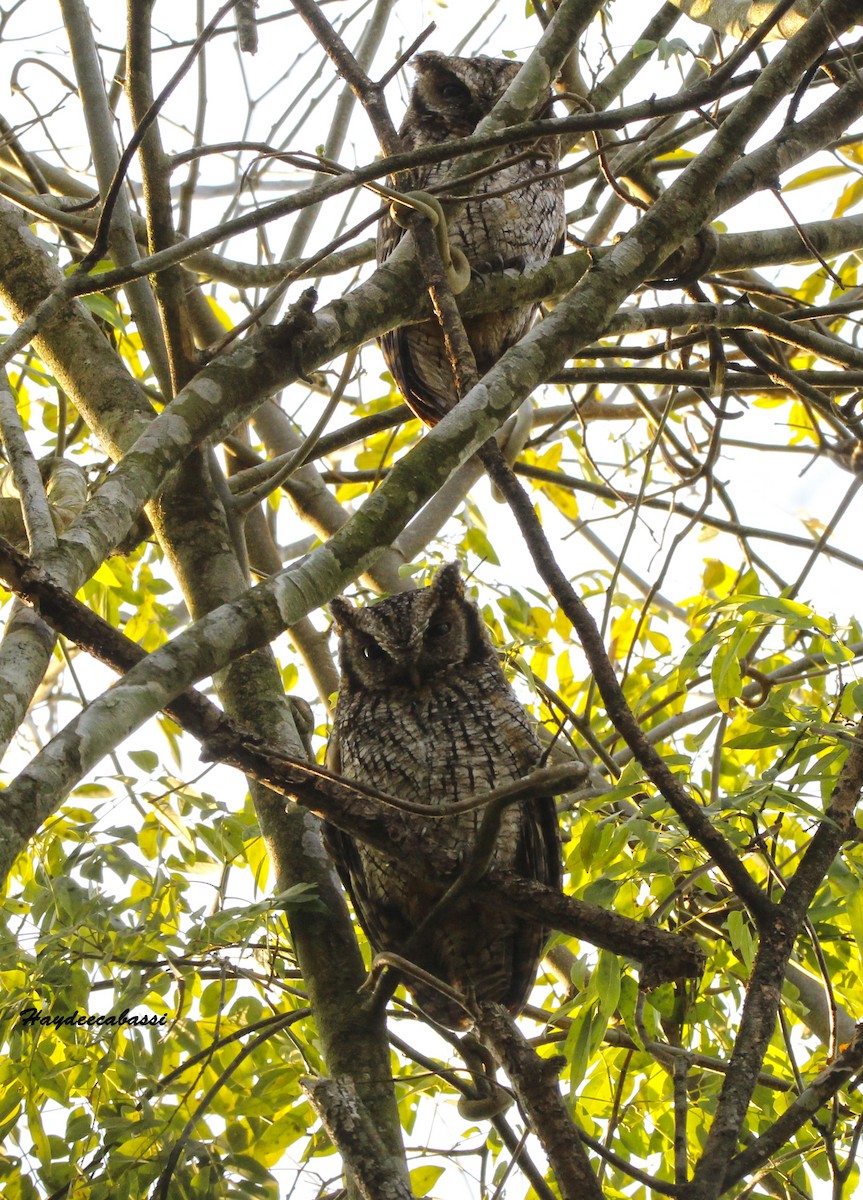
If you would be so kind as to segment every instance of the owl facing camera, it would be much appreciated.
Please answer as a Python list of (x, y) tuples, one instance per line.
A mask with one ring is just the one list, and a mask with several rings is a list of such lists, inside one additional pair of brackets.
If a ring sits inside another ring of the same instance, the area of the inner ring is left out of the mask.
[[(528, 715), (507, 682), (477, 606), (466, 598), (457, 562), (441, 567), (428, 588), (400, 594), (359, 609), (340, 597), (331, 604), (339, 635), (341, 680), (333, 728), (331, 766), (346, 776), (403, 800), (441, 807), (479, 796), (533, 771), (542, 756)], [(416, 873), (408, 861), (393, 859), (329, 825), (324, 832), (328, 848), (374, 952), (398, 953), (470, 1000), (500, 1002), (515, 1016), (527, 1002), (548, 931), (482, 896), (482, 884), (455, 902), (418, 940), (413, 935), (456, 878), (451, 874), (429, 881), (427, 869)], [(561, 886), (559, 834), (553, 798), (545, 797), (508, 806), (503, 812), (490, 864), (557, 888)], [(418, 1005), (431, 1019), (453, 1029), (470, 1023), (464, 1008), (429, 984), (409, 976), (404, 981)], [(483, 809), (458, 813), (437, 823), (464, 866), (472, 855)]]

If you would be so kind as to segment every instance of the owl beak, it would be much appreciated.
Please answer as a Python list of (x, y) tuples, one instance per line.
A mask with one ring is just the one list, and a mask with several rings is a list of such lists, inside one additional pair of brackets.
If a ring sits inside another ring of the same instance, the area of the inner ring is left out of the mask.
[(422, 686), (423, 680), (421, 671), (416, 659), (416, 654), (413, 647), (407, 647), (404, 652), (405, 655), (399, 654), (396, 660), (403, 675), (407, 682), (414, 690), (418, 689)]
[(421, 647), (419, 639), (413, 639), (409, 643), (403, 643), (397, 650), (391, 651), (393, 657), (404, 677), (413, 689), (418, 689), (424, 684), (423, 675), (418, 660)]

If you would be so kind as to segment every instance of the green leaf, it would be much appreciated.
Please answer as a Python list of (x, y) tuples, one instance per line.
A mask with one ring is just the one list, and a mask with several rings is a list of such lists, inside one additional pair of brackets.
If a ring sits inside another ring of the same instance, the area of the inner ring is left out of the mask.
[(589, 1005), (574, 1019), (566, 1040), (566, 1052), (569, 1058), (569, 1078), (571, 1086), (575, 1089), (585, 1076), (594, 1042), (595, 1027), (601, 1027), (603, 1033), (607, 1022), (595, 1012), (593, 1005)]
[(863, 985), (863, 970), (860, 969), (863, 962), (863, 890), (858, 888), (847, 898), (847, 913), (858, 954), (856, 966), (856, 971), (858, 986)]
[(739, 658), (739, 640), (735, 639), (721, 646), (717, 652), (712, 668), (712, 681), (716, 698), (723, 711), (729, 711), (728, 700), (737, 699), (742, 693), (742, 681)]
[(193, 854), (196, 849), (196, 843), (187, 826), (168, 797), (162, 796), (157, 800), (153, 800), (151, 804), (151, 811), (154, 817), (168, 833), (178, 838), (181, 843)]
[(326, 911), (318, 893), (316, 885), (309, 883), (300, 883), (293, 886), (273, 897), (270, 903), (273, 907), (280, 907), (287, 910), (295, 907), (312, 905), (317, 907), (322, 911)]
[(702, 664), (718, 643), (718, 631), (714, 630), (701, 637), (687, 649), (676, 671), (676, 681), (679, 686), (685, 686), (686, 682), (697, 674)]
[(464, 541), (465, 548), (470, 551), (483, 561), (487, 561), (495, 565), (500, 565), (499, 560), (493, 546), (484, 530), (475, 526), (467, 530)]
[(129, 758), (143, 771), (151, 773), (159, 767), (160, 763), (159, 757), (153, 750), (133, 750), (129, 752)]
[(602, 949), (599, 953), (596, 971), (596, 984), (599, 1003), (599, 1011), (606, 1017), (610, 1017), (617, 1009), (620, 993), (620, 965), (617, 955)]
[(863, 712), (863, 683), (858, 684), (850, 684), (843, 690), (842, 705), (841, 711), (843, 715), (849, 718), (859, 713)]
[(728, 572), (728, 567), (720, 560), (711, 558), (705, 560), (705, 566), (702, 576), (702, 585), (705, 590), (710, 590), (720, 585), (724, 582)]
[(122, 313), (118, 306), (106, 296), (98, 293), (94, 293), (80, 297), (85, 306), (95, 315), (99, 317), (120, 331), (125, 331), (125, 321)]
[(751, 930), (747, 919), (742, 912), (735, 910), (729, 914), (726, 923), (730, 941), (732, 946), (740, 955), (747, 967), (751, 967), (755, 951), (755, 945)]
[(425, 1197), (444, 1172), (444, 1167), (429, 1165), (415, 1168), (410, 1171), (410, 1179), (411, 1191), (415, 1197)]
[(737, 748), (744, 749), (758, 749), (786, 744), (794, 734), (787, 729), (776, 729), (764, 728), (752, 730), (729, 739), (724, 743), (726, 748), (731, 749)]
[(632, 48), (632, 54), (633, 58), (637, 58), (646, 56), (652, 53), (657, 47), (658, 42), (648, 39), (639, 39), (634, 42)]

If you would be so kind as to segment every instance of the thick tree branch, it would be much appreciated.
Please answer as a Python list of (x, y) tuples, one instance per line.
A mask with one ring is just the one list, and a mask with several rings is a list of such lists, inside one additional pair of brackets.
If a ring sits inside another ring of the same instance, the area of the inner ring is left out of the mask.
[(354, 1083), (348, 1076), (335, 1079), (305, 1079), (302, 1084), (333, 1144), (351, 1167), (351, 1179), (363, 1200), (411, 1200), (413, 1194), (398, 1166), (393, 1161), (369, 1113), (361, 1101)]
[(476, 1006), (474, 1016), (481, 1036), (505, 1071), (521, 1105), (540, 1141), (547, 1156), (563, 1200), (601, 1200), (602, 1191), (584, 1149), (579, 1130), (570, 1115), (560, 1093), (557, 1077), (563, 1061), (540, 1058), (531, 1048), (501, 1006), (485, 1003)]

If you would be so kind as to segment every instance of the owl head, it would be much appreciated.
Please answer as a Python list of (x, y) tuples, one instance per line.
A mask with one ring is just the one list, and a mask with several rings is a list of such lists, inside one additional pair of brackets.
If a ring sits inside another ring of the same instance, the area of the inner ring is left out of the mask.
[(411, 99), (414, 120), (421, 121), (426, 129), (437, 124), (445, 138), (466, 136), (473, 132), (480, 120), (491, 111), (521, 67), (521, 62), (484, 56), (469, 58), (452, 57), (435, 51), (428, 51), (415, 57), (411, 62), (417, 76)]
[(336, 598), (330, 603), (338, 634), (343, 688), (383, 691), (398, 688), (417, 689), (434, 682), (449, 671), (458, 671), (466, 665), (495, 658), (477, 607), (466, 598), (458, 562), (441, 567), (427, 588), (400, 594), (363, 608), (357, 608), (343, 598)]

